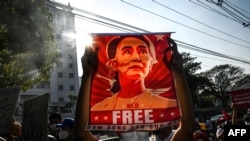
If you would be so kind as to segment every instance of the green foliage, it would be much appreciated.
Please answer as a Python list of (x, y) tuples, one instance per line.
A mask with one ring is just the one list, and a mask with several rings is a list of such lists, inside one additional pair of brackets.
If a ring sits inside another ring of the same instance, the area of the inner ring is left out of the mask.
[(219, 99), (222, 103), (222, 107), (227, 107), (229, 103), (230, 99), (230, 92), (234, 90), (249, 88), (250, 86), (250, 75), (245, 74), (243, 69), (239, 67), (233, 66), (228, 64), (216, 66), (212, 68), (212, 69), (205, 72), (199, 73), (195, 72), (202, 68), (200, 67), (201, 63), (199, 62), (195, 62), (195, 58), (190, 56), (190, 54), (188, 53), (183, 52), (181, 54), (183, 58), (183, 62), (184, 70), (186, 77), (190, 90), (192, 97), (193, 103), (199, 107), (209, 107), (214, 106), (213, 104), (215, 99)]
[[(195, 72), (201, 69), (201, 62), (195, 62), (196, 57), (191, 57), (189, 53), (182, 52), (184, 53), (181, 53), (183, 60), (183, 64), (184, 70), (188, 84), (192, 96), (192, 100), (195, 105), (201, 106), (201, 105), (200, 101), (204, 99), (201, 99), (204, 97), (200, 96), (200, 91), (201, 91), (208, 86), (211, 85), (206, 77)], [(212, 98), (209, 99), (205, 101), (213, 101), (212, 100)], [(211, 105), (212, 104), (208, 105), (211, 106)], [(213, 102), (209, 102), (211, 103)]]
[(243, 82), (247, 83), (248, 80), (248, 85), (250, 84), (249, 79), (244, 72), (244, 71), (242, 68), (227, 64), (223, 65), (216, 66), (209, 70), (205, 72), (204, 71), (204, 75), (208, 77), (211, 84), (209, 88), (205, 91), (202, 93), (209, 93), (213, 95), (222, 102), (222, 106), (225, 107), (227, 107), (229, 103), (230, 99), (230, 92), (239, 88), (241, 88)]
[(246, 74), (245, 76), (244, 74), (244, 77), (240, 79), (240, 80), (236, 82), (233, 88), (233, 90), (237, 90), (242, 89), (250, 88), (250, 74)]
[(197, 73), (195, 72), (201, 69), (201, 62), (195, 62), (196, 57), (191, 57), (190, 53), (182, 52), (184, 53), (181, 53), (183, 60), (183, 64), (184, 70), (186, 74), (192, 74)]
[(73, 111), (76, 104), (77, 99), (78, 97), (72, 94), (70, 94), (71, 95), (68, 95), (69, 100), (70, 98), (70, 102), (67, 102), (64, 107), (64, 108), (68, 108), (72, 111)]
[(54, 41), (54, 28), (52, 23), (50, 20), (51, 16), (48, 10), (43, 1), (25, 0), (9, 0), (7, 1), (1, 1), (0, 4), (0, 71), (0, 86), (1, 88), (5, 87), (20, 86), (25, 90), (29, 88), (33, 85), (49, 79), (52, 69), (54, 65), (58, 60), (58, 54), (56, 45)]
[(199, 101), (199, 108), (215, 107), (214, 106), (214, 104), (213, 101), (214, 103), (213, 99), (214, 99), (212, 95), (206, 95), (208, 96), (204, 95), (201, 95)]

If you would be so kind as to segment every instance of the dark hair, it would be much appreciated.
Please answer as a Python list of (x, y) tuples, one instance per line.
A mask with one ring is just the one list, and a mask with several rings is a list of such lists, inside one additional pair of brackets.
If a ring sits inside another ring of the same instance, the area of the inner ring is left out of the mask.
[(149, 49), (149, 51), (151, 55), (155, 60), (154, 56), (155, 58), (155, 54), (152, 50), (152, 47), (150, 46), (152, 46), (149, 39), (144, 35), (140, 34), (136, 35), (124, 35), (116, 36), (107, 43), (107, 55), (108, 59), (113, 59), (115, 57), (116, 53), (116, 49), (119, 43), (124, 39), (129, 37), (133, 37), (143, 41), (146, 43)]
[(54, 112), (49, 115), (49, 120), (51, 120), (57, 118), (61, 121), (62, 121), (62, 115), (58, 112)]

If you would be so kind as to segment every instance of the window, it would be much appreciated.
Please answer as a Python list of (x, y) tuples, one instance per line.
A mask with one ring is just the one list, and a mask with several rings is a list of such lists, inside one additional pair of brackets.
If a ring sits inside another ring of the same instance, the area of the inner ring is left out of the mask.
[(64, 98), (59, 98), (59, 102), (64, 102)]
[(41, 88), (45, 88), (45, 84), (41, 84)]
[(63, 22), (62, 15), (59, 13), (56, 14), (56, 19), (57, 27), (60, 29), (62, 29), (63, 23), (62, 25)]
[(53, 20), (54, 14), (50, 13), (49, 14), (48, 18), (49, 20), (49, 21), (53, 22)]
[(74, 85), (70, 85), (70, 91), (74, 91)]
[(62, 72), (58, 72), (58, 77), (63, 77), (63, 73)]
[(68, 54), (68, 59), (72, 59), (73, 58), (72, 54)]
[(57, 34), (56, 37), (57, 39), (61, 39), (61, 37), (62, 39), (61, 34)]
[(66, 16), (66, 22), (67, 28), (72, 28), (71, 25), (71, 20), (70, 16)]
[(58, 85), (58, 90), (63, 90), (63, 85)]
[(73, 73), (69, 73), (69, 78), (73, 78), (74, 77)]
[(45, 83), (41, 83), (41, 84), (34, 86), (34, 88), (45, 88), (46, 86), (46, 84)]
[(63, 66), (62, 62), (59, 62), (57, 65), (58, 68), (62, 68)]
[(73, 68), (73, 64), (71, 63), (69, 63), (69, 68)]

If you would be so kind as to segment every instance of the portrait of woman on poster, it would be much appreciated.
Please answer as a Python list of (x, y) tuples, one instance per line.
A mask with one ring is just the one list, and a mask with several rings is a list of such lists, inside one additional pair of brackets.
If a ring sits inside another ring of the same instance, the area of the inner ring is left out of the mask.
[[(106, 66), (112, 79), (108, 79), (105, 77), (97, 74), (98, 76), (111, 82), (112, 85), (110, 90), (113, 94), (112, 96), (108, 97), (92, 106), (91, 111), (115, 110), (132, 109), (144, 109), (159, 108), (176, 107), (178, 102), (174, 99), (166, 98), (154, 93), (151, 89), (146, 88), (145, 83), (145, 79), (151, 71), (154, 65), (158, 63), (158, 61), (156, 58), (155, 48), (152, 42), (147, 36), (143, 35), (136, 35), (134, 36), (130, 35), (125, 36), (116, 36), (111, 39), (107, 44), (106, 48), (106, 52), (109, 60), (107, 61)], [(166, 91), (170, 88), (162, 88)]]
[[(97, 48), (85, 48), (85, 53), (82, 59), (82, 66), (84, 73), (82, 77), (82, 81), (77, 101), (76, 108), (75, 121), (74, 134), (75, 140), (80, 141), (99, 141), (91, 132), (91, 131), (86, 128), (90, 119), (90, 100), (92, 88), (92, 78), (96, 76), (96, 73), (98, 69), (99, 64), (98, 59), (98, 54), (100, 50)], [(176, 94), (181, 115), (180, 123), (173, 136), (171, 141), (191, 140), (193, 136), (193, 132), (195, 131), (195, 123), (193, 103), (191, 98), (191, 94), (186, 81), (185, 74), (183, 68), (182, 58), (177, 49), (176, 43), (172, 39), (168, 39), (171, 46), (171, 50), (173, 51), (173, 56), (170, 60), (169, 65), (172, 71), (173, 75)], [(138, 138), (137, 134), (132, 134), (128, 138), (124, 138), (121, 140), (127, 140), (131, 141), (131, 138), (134, 137)], [(144, 138), (148, 138), (148, 134), (145, 134)], [(136, 133), (141, 131), (136, 131), (132, 130)]]

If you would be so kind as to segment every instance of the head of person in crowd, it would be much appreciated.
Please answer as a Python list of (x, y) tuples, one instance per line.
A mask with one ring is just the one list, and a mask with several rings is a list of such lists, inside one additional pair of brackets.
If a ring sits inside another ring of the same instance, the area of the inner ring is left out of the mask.
[(9, 127), (9, 131), (10, 135), (12, 135), (14, 137), (21, 137), (22, 135), (22, 130), (21, 123), (20, 123), (16, 121), (14, 122), (12, 122)]
[(52, 124), (57, 124), (62, 122), (62, 117), (61, 113), (57, 112), (54, 112), (50, 114), (49, 117), (49, 123)]
[(3, 137), (8, 141), (17, 141), (22, 140), (22, 127), (20, 122), (14, 121), (15, 122), (11, 122), (11, 124), (9, 126), (8, 130), (8, 134), (5, 136)]
[(50, 114), (49, 117), (49, 125), (48, 130), (49, 128), (49, 134), (53, 136), (58, 139), (58, 137), (59, 139), (58, 134), (61, 129), (57, 127), (56, 128), (56, 124), (62, 123), (62, 117), (61, 113), (55, 112), (54, 112)]
[(247, 108), (247, 113), (243, 115), (243, 118), (245, 125), (250, 125), (250, 107), (248, 110)]
[(217, 128), (224, 128), (225, 122), (227, 121), (225, 117), (224, 116), (220, 116), (217, 121)]
[(59, 136), (59, 140), (64, 141), (69, 141), (73, 140), (73, 132), (74, 124), (75, 120), (72, 118), (65, 118), (62, 123), (55, 125), (60, 128), (61, 128), (61, 129), (58, 135)]
[(201, 126), (199, 122), (195, 121), (196, 129), (193, 134), (192, 141), (208, 141), (209, 139), (208, 134), (207, 133), (202, 130), (204, 130), (202, 126)]

